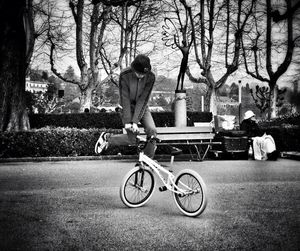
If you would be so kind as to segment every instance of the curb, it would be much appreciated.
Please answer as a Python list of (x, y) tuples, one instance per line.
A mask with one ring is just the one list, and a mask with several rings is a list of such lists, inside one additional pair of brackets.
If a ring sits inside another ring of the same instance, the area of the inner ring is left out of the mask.
[[(137, 161), (138, 157), (137, 155), (104, 155), (100, 156), (81, 156), (59, 157), (32, 157), (10, 158), (0, 158), (0, 163), (11, 162), (37, 162), (58, 161), (73, 161), (94, 160), (133, 160)], [(155, 159), (159, 161), (170, 161), (170, 155), (157, 155), (156, 154)], [(179, 156), (174, 157), (178, 160), (187, 161), (191, 160), (191, 156), (188, 154), (183, 154)]]
[(129, 159), (133, 159), (137, 157), (134, 155), (127, 155), (125, 159), (124, 156), (116, 155), (107, 155), (105, 156), (79, 156), (59, 157), (30, 157), (10, 158), (0, 158), (0, 163), (3, 162), (37, 162), (56, 161), (73, 161), (92, 160), (110, 160)]
[(289, 152), (281, 152), (281, 158), (284, 158), (296, 160), (300, 160), (300, 152), (291, 151)]
[[(137, 161), (138, 157), (137, 155), (103, 155), (101, 156), (80, 156), (58, 157), (32, 157), (10, 158), (0, 158), (0, 163), (17, 162), (35, 162), (68, 161), (72, 161), (95, 160), (125, 160), (123, 161), (129, 160), (133, 160)], [(300, 152), (281, 152), (280, 158), (287, 159), (300, 160)], [(195, 158), (191, 158), (191, 154), (182, 154), (180, 155), (175, 157), (176, 162), (177, 161), (200, 161)], [(157, 155), (156, 154), (155, 159), (159, 161), (170, 161), (170, 155)], [(205, 161), (206, 161), (210, 159), (206, 159)]]

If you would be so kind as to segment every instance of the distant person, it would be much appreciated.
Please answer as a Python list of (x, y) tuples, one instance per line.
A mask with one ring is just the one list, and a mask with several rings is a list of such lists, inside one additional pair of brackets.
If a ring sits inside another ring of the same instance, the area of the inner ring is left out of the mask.
[[(119, 82), (120, 104), (122, 108), (122, 120), (124, 127), (127, 131), (127, 135), (114, 135), (104, 132), (100, 136), (95, 146), (95, 152), (100, 154), (104, 150), (111, 145), (127, 145), (136, 143), (136, 136), (139, 131), (138, 127), (138, 123), (141, 122), (145, 130), (147, 138), (151, 138), (156, 137), (156, 127), (150, 111), (148, 107), (148, 101), (154, 85), (155, 80), (155, 76), (151, 69), (151, 64), (148, 56), (141, 54), (136, 56), (130, 67), (125, 69), (120, 75)], [(155, 140), (150, 140), (144, 149), (144, 153), (151, 158), (153, 158), (156, 150), (156, 144)]]
[(250, 110), (246, 112), (245, 111), (244, 119), (241, 124), (240, 129), (244, 131), (246, 131), (247, 136), (252, 139), (252, 142), (250, 146), (253, 150), (253, 155), (254, 159), (259, 160), (277, 160), (278, 156), (278, 152), (276, 148), (275, 142), (272, 136), (265, 133), (260, 129), (256, 121), (254, 112)]
[(244, 119), (241, 124), (240, 129), (244, 131), (246, 131), (248, 137), (251, 137), (262, 136), (263, 134), (260, 129), (258, 125), (256, 120), (255, 115), (253, 112), (254, 111), (248, 110), (250, 111), (245, 112)]

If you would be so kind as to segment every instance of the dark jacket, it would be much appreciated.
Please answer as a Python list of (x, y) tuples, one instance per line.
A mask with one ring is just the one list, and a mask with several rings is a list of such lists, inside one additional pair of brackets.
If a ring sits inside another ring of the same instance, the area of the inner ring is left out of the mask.
[(251, 137), (262, 136), (262, 134), (263, 134), (258, 125), (256, 122), (250, 119), (246, 119), (242, 121), (240, 128), (242, 131), (246, 131), (248, 137)]
[(129, 123), (138, 123), (141, 119), (146, 109), (148, 109), (147, 104), (151, 94), (155, 80), (155, 76), (152, 72), (148, 72), (142, 79), (138, 79), (134, 71), (130, 68), (126, 68), (120, 75), (119, 83), (120, 99), (121, 106), (123, 107), (122, 120), (124, 124)]

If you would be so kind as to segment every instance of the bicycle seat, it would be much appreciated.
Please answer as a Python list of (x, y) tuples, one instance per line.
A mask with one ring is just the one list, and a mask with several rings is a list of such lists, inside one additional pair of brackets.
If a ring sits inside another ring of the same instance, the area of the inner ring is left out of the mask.
[(170, 146), (171, 152), (169, 153), (173, 156), (180, 155), (182, 152), (182, 150), (176, 147)]

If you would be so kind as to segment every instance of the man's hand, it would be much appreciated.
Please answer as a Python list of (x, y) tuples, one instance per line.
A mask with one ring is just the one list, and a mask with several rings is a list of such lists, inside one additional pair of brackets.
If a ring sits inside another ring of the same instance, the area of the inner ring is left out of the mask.
[(127, 123), (126, 125), (125, 123), (125, 128), (127, 131), (131, 131), (132, 133), (137, 134), (139, 133), (139, 131), (138, 127), (136, 123)]
[(127, 123), (126, 125), (125, 123), (125, 129), (127, 130), (131, 130), (132, 126), (132, 124), (131, 123)]
[(132, 126), (132, 132), (134, 133), (138, 133), (139, 131), (138, 127), (136, 123), (133, 123)]

